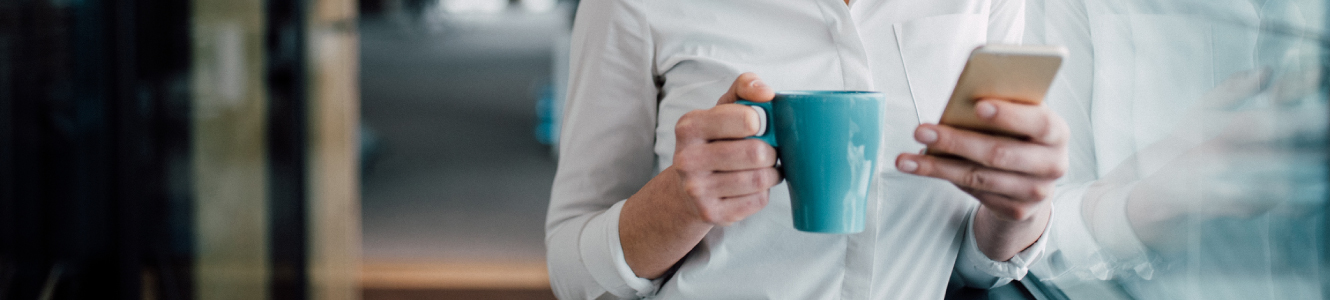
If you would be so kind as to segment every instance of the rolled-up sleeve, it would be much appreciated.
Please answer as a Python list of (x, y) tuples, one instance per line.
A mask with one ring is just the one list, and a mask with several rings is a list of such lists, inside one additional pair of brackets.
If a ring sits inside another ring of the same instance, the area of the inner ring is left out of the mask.
[(989, 258), (978, 247), (974, 233), (974, 223), (977, 209), (971, 212), (966, 225), (966, 233), (958, 256), (956, 270), (967, 286), (986, 289), (1002, 286), (1013, 280), (1021, 280), (1029, 271), (1030, 266), (1044, 253), (1053, 225), (1052, 219), (1056, 216), (1056, 212), (1049, 212), (1055, 215), (1050, 217), (1050, 221), (1039, 238), (1030, 246), (1015, 255), (1010, 260), (998, 262)]
[(654, 176), (654, 128), (656, 124), (656, 101), (658, 92), (653, 67), (653, 51), (649, 28), (635, 0), (584, 0), (578, 10), (572, 37), (568, 94), (561, 134), (559, 166), (554, 181), (546, 225), (547, 258), (552, 288), (560, 299), (636, 298), (654, 293), (657, 283), (634, 276), (624, 259), (618, 235), (619, 209), (624, 201)]

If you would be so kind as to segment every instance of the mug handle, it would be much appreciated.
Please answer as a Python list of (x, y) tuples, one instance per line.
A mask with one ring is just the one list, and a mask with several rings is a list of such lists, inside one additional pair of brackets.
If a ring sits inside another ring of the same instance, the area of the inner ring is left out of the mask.
[(759, 119), (759, 131), (756, 135), (748, 137), (749, 138), (760, 140), (774, 147), (778, 146), (775, 136), (774, 130), (774, 126), (770, 120), (773, 119), (771, 102), (754, 102), (742, 100), (734, 102), (737, 104), (748, 106), (758, 113)]

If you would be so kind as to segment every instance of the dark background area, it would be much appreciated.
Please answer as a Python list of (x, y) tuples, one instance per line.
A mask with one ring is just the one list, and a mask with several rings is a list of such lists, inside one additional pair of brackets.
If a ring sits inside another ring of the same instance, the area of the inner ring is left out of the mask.
[(0, 1), (0, 257), (0, 298), (9, 299), (76, 299), (101, 298), (138, 299), (148, 292), (163, 299), (185, 299), (191, 289), (191, 211), (187, 171), (189, 101), (186, 76), (190, 63), (187, 1), (114, 0), (110, 1)]

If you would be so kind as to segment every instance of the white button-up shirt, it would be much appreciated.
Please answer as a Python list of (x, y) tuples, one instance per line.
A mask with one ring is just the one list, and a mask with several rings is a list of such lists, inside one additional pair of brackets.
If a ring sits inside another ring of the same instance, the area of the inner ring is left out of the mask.
[[(547, 222), (548, 263), (554, 292), (563, 299), (591, 299), (652, 297), (668, 299), (941, 299), (954, 270), (968, 284), (985, 288), (1023, 277), (1030, 262), (1043, 251), (1044, 238), (1005, 263), (992, 261), (978, 250), (968, 227), (979, 202), (949, 182), (897, 172), (892, 163), (899, 152), (918, 152), (924, 147), (911, 138), (917, 124), (937, 121), (971, 49), (985, 43), (1020, 43), (1023, 27), (1024, 1), (1016, 0), (904, 1), (779, 0), (770, 1), (672, 0), (585, 0), (580, 6), (574, 28), (570, 76), (558, 167)], [(768, 206), (734, 225), (712, 229), (671, 275), (654, 281), (636, 277), (625, 261), (617, 231), (622, 203), (673, 161), (675, 123), (686, 111), (711, 108), (739, 74), (752, 71), (777, 90), (873, 90), (885, 93), (885, 127), (863, 233), (839, 235), (800, 232), (793, 227), (787, 188), (783, 183), (772, 189)]]

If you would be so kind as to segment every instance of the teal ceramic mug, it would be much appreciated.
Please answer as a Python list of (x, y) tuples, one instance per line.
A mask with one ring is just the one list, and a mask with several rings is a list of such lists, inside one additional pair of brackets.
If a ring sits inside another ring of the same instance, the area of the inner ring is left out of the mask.
[(851, 91), (782, 91), (770, 102), (759, 103), (744, 101), (736, 102), (756, 109), (764, 123), (759, 133), (751, 138), (759, 139), (775, 147), (790, 191), (794, 227), (800, 231), (826, 233), (855, 233), (863, 230), (866, 216), (868, 192), (876, 167), (882, 125), (881, 112), (885, 96), (878, 92)]

